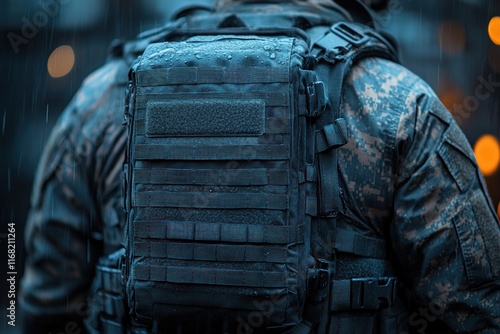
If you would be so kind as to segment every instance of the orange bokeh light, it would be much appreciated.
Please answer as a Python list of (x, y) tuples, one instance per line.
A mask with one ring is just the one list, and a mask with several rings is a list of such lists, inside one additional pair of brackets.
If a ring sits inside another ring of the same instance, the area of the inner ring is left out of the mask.
[(73, 50), (71, 46), (66, 45), (62, 45), (54, 50), (49, 57), (47, 64), (47, 68), (50, 76), (54, 78), (58, 78), (63, 77), (69, 73), (72, 69), (74, 65), (75, 61), (75, 55)]
[(482, 173), (486, 176), (491, 175), (497, 170), (500, 163), (500, 145), (498, 141), (494, 136), (490, 135), (483, 135), (476, 143), (474, 147), (474, 153), (480, 169)]
[(488, 32), (489, 36), (493, 43), (497, 44), (495, 45), (500, 45), (500, 17), (496, 16), (498, 17), (493, 17), (490, 21), (488, 27)]

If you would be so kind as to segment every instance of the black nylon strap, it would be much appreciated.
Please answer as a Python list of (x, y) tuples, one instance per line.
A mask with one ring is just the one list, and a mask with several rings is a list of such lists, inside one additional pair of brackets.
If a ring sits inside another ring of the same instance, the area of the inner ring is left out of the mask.
[(203, 241), (224, 242), (230, 243), (243, 242), (258, 244), (277, 244), (300, 243), (304, 242), (304, 225), (300, 225), (296, 227), (269, 225), (233, 224), (209, 223), (196, 222), (158, 221), (151, 222), (135, 221), (134, 224), (136, 239), (141, 238), (146, 239)]
[(205, 284), (231, 286), (273, 288), (282, 288), (286, 287), (286, 274), (275, 271), (270, 272), (209, 268), (192, 268), (170, 266), (154, 265), (138, 264), (135, 266), (134, 277), (139, 281), (150, 281), (189, 284)]
[(339, 127), (333, 125), (336, 120), (340, 124), (342, 123), (337, 119), (340, 112), (340, 105), (332, 103), (332, 93), (343, 83), (344, 77), (337, 77), (335, 69), (342, 64), (335, 64), (334, 66), (328, 65), (319, 66), (317, 70), (328, 83), (328, 97), (330, 102), (325, 111), (316, 124), (316, 132), (322, 135), (316, 135), (316, 150), (317, 154), (318, 176), (318, 216), (322, 217), (331, 218), (336, 217), (338, 208), (340, 201), (340, 188), (338, 178), (338, 162), (337, 151), (338, 145), (332, 145), (331, 149), (325, 147), (341, 142), (340, 138), (347, 137)]
[[(378, 57), (395, 60), (396, 56), (386, 47), (380, 45), (380, 40), (373, 41), (374, 37), (366, 35), (357, 26), (343, 22), (333, 25), (327, 34), (334, 35), (343, 39), (348, 43), (339, 50), (336, 45), (315, 45), (326, 50), (324, 60), (332, 64), (329, 71), (329, 86), (328, 96), (333, 113), (325, 113), (324, 118), (319, 124), (323, 127), (316, 129), (323, 133), (324, 140), (318, 136), (320, 153), (318, 157), (319, 181), (319, 194), (318, 204), (320, 216), (334, 216), (340, 203), (337, 163), (337, 151), (332, 149), (321, 152), (320, 149), (326, 149), (330, 146), (335, 148), (342, 142), (341, 138), (347, 138), (346, 126), (334, 126), (335, 122), (339, 124), (345, 122), (339, 120), (339, 116), (344, 86), (343, 81), (349, 73), (353, 65), (361, 59), (367, 57)], [(341, 33), (333, 31), (340, 29)]]
[(233, 245), (187, 243), (156, 241), (150, 242), (134, 242), (134, 257), (140, 257), (147, 256), (153, 258), (161, 258), (204, 261), (233, 262), (251, 262), (284, 263), (286, 260), (286, 251), (281, 247), (262, 245)]
[[(223, 294), (219, 294), (211, 292), (195, 291), (185, 289), (180, 293), (175, 293), (170, 295), (168, 300), (163, 301), (170, 309), (171, 314), (172, 305), (184, 305), (191, 306), (193, 300), (197, 300), (201, 307), (207, 308), (219, 307), (223, 304), (227, 309), (240, 310), (254, 310), (255, 306), (254, 302), (260, 302), (259, 296), (251, 295), (234, 295), (230, 298)], [(287, 305), (286, 303), (277, 303), (274, 305), (274, 316), (283, 316), (286, 311)], [(154, 296), (158, 295), (159, 297), (165, 291), (161, 289), (153, 287), (148, 291)], [(286, 289), (273, 289), (277, 298), (282, 295), (286, 295)], [(168, 312), (163, 312), (164, 314)]]
[(352, 230), (337, 228), (336, 239), (333, 247), (338, 251), (369, 257), (385, 259), (386, 257), (386, 244), (385, 240), (366, 236)]
[(317, 198), (315, 197), (307, 197), (306, 200), (306, 214), (313, 217), (317, 217), (318, 215), (318, 205)]
[(323, 152), (330, 149), (335, 149), (344, 145), (347, 143), (347, 126), (345, 121), (343, 118), (339, 118), (332, 123), (327, 124), (320, 130), (316, 132), (316, 150), (318, 153)]
[(106, 291), (117, 294), (121, 293), (121, 269), (108, 268), (103, 266), (97, 265), (96, 268), (96, 274), (100, 279), (100, 286)]
[(284, 67), (274, 67), (254, 66), (251, 71), (245, 71), (237, 67), (233, 68), (219, 67), (188, 67), (170, 68), (164, 71), (163, 75), (159, 75), (157, 70), (143, 70), (137, 72), (138, 85), (143, 86), (158, 86), (171, 85), (194, 84), (244, 84), (289, 82), (289, 76), (288, 69)]
[(166, 169), (136, 168), (134, 171), (135, 175), (134, 179), (135, 183), (183, 185), (215, 185), (238, 186), (278, 185), (287, 185), (289, 174), (287, 170), (270, 170), (262, 168), (254, 169)]
[(289, 149), (287, 145), (224, 145), (202, 146), (185, 146), (163, 145), (151, 145), (137, 144), (135, 147), (135, 159), (138, 160), (284, 160), (289, 158)]
[[(195, 97), (199, 99), (243, 99), (241, 100), (250, 99), (260, 99), (264, 100), (267, 106), (288, 106), (289, 102), (289, 94), (284, 92), (264, 91), (254, 91), (250, 93), (248, 92), (215, 93), (217, 92), (197, 92)], [(180, 100), (193, 99), (193, 94), (185, 93), (163, 93), (161, 94), (148, 94), (138, 95), (136, 99), (137, 105), (136, 115), (144, 117), (144, 111), (148, 101)]]
[(163, 207), (186, 208), (211, 208), (234, 209), (257, 209), (280, 210), (286, 210), (288, 207), (288, 195), (252, 193), (211, 193), (189, 192), (180, 192), (144, 191), (137, 191), (132, 205), (139, 207)]
[(318, 168), (319, 180), (318, 184), (319, 192), (318, 204), (319, 216), (330, 218), (336, 217), (340, 201), (340, 188), (338, 178), (338, 168), (337, 170), (338, 159), (337, 150), (331, 150), (318, 155)]

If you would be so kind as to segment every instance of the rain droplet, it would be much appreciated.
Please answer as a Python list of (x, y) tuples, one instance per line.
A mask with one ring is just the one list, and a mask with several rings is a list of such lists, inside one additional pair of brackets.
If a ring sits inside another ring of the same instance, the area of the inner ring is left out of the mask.
[(271, 53), (270, 55), (270, 59), (275, 59), (276, 58), (276, 54), (275, 53)]
[(7, 187), (9, 193), (11, 189), (11, 178), (10, 167), (8, 167), (7, 172), (7, 184), (8, 182)]
[(269, 45), (264, 45), (264, 50), (268, 51), (269, 50), (271, 49), (271, 46)]
[(202, 55), (200, 53), (196, 53), (195, 55), (196, 59), (202, 59)]
[(233, 57), (230, 55), (228, 55), (227, 58), (229, 60), (231, 60)]
[(5, 131), (6, 119), (6, 110), (4, 110), (3, 119), (2, 131), (2, 135), (3, 135)]

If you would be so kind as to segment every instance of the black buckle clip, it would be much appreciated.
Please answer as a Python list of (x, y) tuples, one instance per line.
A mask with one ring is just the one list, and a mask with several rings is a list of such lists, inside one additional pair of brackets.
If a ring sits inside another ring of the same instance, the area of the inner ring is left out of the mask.
[(396, 283), (397, 281), (395, 277), (385, 277), (381, 278), (355, 278), (351, 279), (351, 309), (378, 309), (381, 307), (393, 306), (396, 296)]
[(369, 40), (369, 36), (366, 35), (361, 31), (357, 29), (352, 25), (349, 25), (344, 22), (338, 22), (331, 27), (331, 31), (337, 35), (350, 43), (355, 46), (360, 46), (365, 43)]
[(308, 278), (307, 285), (308, 299), (314, 304), (326, 302), (328, 299), (330, 291), (330, 286), (332, 271), (332, 266), (331, 262), (321, 259), (316, 259), (317, 263), (317, 268), (312, 268), (308, 270)]

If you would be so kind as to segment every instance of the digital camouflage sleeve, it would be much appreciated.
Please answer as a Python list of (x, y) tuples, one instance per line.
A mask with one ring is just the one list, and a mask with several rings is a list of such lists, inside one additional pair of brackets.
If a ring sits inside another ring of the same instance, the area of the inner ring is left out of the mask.
[(413, 332), (443, 333), (443, 325), (456, 332), (500, 333), (500, 225), (469, 143), (450, 114), (440, 102), (432, 90), (418, 77), (398, 65), (384, 61), (368, 60), (353, 70), (344, 100), (358, 103), (346, 103), (344, 112), (349, 124), (350, 141), (343, 149), (340, 165), (344, 186), (348, 193), (348, 212), (345, 220), (368, 235), (385, 236), (391, 241), (395, 268), (411, 299), (417, 306), (410, 310), (409, 327)]
[[(410, 329), (417, 333), (442, 331), (500, 333), (500, 227), (469, 144), (460, 129), (429, 87), (419, 78), (401, 66), (382, 60), (369, 59), (356, 66), (346, 82), (343, 114), (349, 126), (349, 141), (339, 153), (340, 182), (343, 188), (346, 210), (341, 222), (368, 236), (383, 237), (390, 241), (395, 269), (408, 294), (412, 306), (408, 320)], [(121, 204), (121, 172), (126, 136), (122, 120), (128, 68), (123, 61), (113, 60), (90, 76), (62, 115), (53, 132), (40, 163), (33, 192), (32, 205), (25, 235), (28, 255), (25, 275), (22, 281), (22, 307), (31, 319), (30, 333), (34, 333), (48, 323), (58, 321), (63, 326), (74, 316), (85, 316), (85, 306), (91, 295), (95, 264), (99, 256), (114, 250), (122, 239), (124, 216)]]
[(25, 272), (21, 284), (21, 304), (26, 315), (24, 333), (66, 333), (68, 328), (82, 330), (81, 318), (88, 314), (87, 305), (91, 297), (89, 291), (94, 275), (96, 262), (99, 256), (114, 251), (123, 239), (123, 226), (125, 217), (121, 204), (121, 175), (126, 138), (126, 129), (122, 124), (128, 66), (122, 60), (113, 60), (88, 77), (59, 119), (53, 130), (39, 164), (32, 195), (32, 201), (25, 234), (27, 257)]

